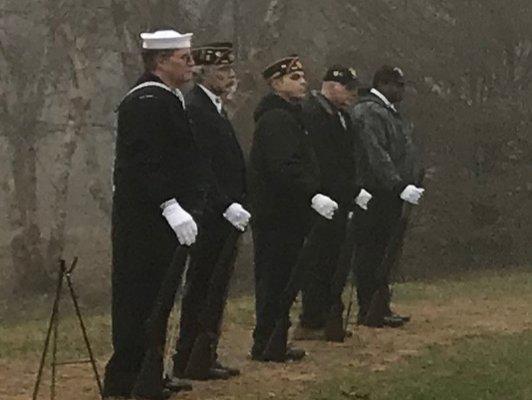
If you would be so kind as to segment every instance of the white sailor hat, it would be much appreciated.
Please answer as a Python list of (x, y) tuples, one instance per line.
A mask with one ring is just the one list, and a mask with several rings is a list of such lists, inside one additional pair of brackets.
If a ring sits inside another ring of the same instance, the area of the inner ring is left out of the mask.
[(194, 34), (190, 33), (182, 34), (173, 30), (161, 30), (151, 33), (141, 33), (140, 36), (142, 40), (142, 48), (149, 50), (181, 49), (191, 47), (191, 39)]

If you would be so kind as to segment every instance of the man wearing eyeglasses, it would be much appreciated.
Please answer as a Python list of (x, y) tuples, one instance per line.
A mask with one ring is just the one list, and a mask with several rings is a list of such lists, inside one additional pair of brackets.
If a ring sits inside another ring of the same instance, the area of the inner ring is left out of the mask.
[(363, 97), (351, 111), (352, 120), (361, 127), (360, 134), (367, 158), (367, 170), (364, 174), (364, 184), (374, 197), (369, 204), (367, 212), (362, 214), (361, 227), (355, 255), (355, 265), (359, 311), (358, 322), (363, 325), (374, 327), (388, 326), (398, 328), (410, 319), (393, 313), (390, 307), (391, 295), (389, 288), (390, 270), (394, 260), (397, 256), (404, 229), (399, 229), (404, 222), (407, 205), (418, 205), (425, 190), (421, 187), (422, 171), (418, 153), (412, 141), (412, 126), (403, 116), (399, 108), (404, 96), (405, 82), (403, 71), (399, 68), (385, 65), (376, 71), (373, 80), (373, 87), (367, 95)]
[[(218, 336), (225, 304), (225, 298), (223, 294), (227, 292), (235, 255), (226, 258), (230, 260), (223, 267), (226, 272), (218, 275), (225, 277), (220, 281), (211, 281), (222, 251), (232, 229), (245, 230), (251, 216), (243, 206), (245, 199), (245, 169), (244, 156), (231, 123), (227, 116), (222, 98), (234, 87), (236, 78), (233, 67), (234, 57), (232, 43), (209, 43), (192, 50), (196, 66), (195, 77), (196, 84), (186, 96), (187, 109), (193, 124), (195, 138), (213, 178), (210, 186), (208, 203), (200, 225), (198, 240), (191, 253), (182, 303), (180, 331), (173, 367), (174, 376), (200, 380), (225, 379), (239, 374), (239, 370), (224, 366), (217, 359), (216, 349), (218, 344)], [(211, 365), (190, 358), (193, 349), (204, 358), (213, 359)], [(207, 297), (213, 293), (218, 293), (217, 297), (207, 309)]]
[[(185, 111), (184, 100), (180, 88), (192, 79), (193, 61), (190, 50), (191, 34), (181, 34), (171, 29), (141, 34), (145, 72), (124, 98), (118, 108), (112, 223), (112, 335), (114, 352), (105, 370), (104, 393), (105, 398), (130, 398), (133, 394), (148, 399), (162, 399), (162, 375), (153, 377), (157, 381), (145, 383), (151, 393), (131, 393), (145, 389), (134, 389), (147, 350), (149, 341), (146, 326), (174, 253), (178, 245), (190, 246), (195, 242), (198, 229), (196, 222), (204, 206), (206, 175)], [(157, 367), (162, 369), (162, 359)], [(160, 337), (164, 337), (165, 332), (160, 332)]]
[[(250, 193), (254, 220), (252, 220), (255, 251), (256, 324), (253, 335), (254, 343), (251, 353), (253, 360), (281, 362), (302, 359), (306, 353), (302, 350), (287, 346), (289, 311), (279, 303), (288, 282), (314, 215), (312, 209), (319, 214), (318, 218), (332, 219), (338, 205), (334, 200), (321, 192), (319, 167), (308, 133), (304, 127), (300, 104), (307, 91), (307, 84), (303, 67), (298, 57), (294, 55), (277, 61), (266, 68), (262, 75), (272, 90), (260, 102), (254, 115), (256, 125), (250, 156)], [(271, 336), (280, 321), (284, 331), (278, 335), (281, 350), (273, 356), (265, 351)]]

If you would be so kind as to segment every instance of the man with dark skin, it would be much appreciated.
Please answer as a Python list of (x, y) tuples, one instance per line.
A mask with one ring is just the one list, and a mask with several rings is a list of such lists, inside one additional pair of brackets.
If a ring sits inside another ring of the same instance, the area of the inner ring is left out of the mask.
[[(341, 340), (338, 335), (331, 335), (328, 330), (322, 331), (328, 322), (337, 319), (336, 326), (343, 326), (342, 319), (343, 303), (337, 294), (342, 292), (336, 288), (345, 286), (344, 276), (336, 273), (339, 268), (347, 268), (338, 264), (340, 252), (344, 241), (348, 216), (355, 206), (355, 202), (365, 209), (371, 197), (365, 190), (361, 190), (356, 169), (357, 162), (354, 149), (359, 143), (356, 132), (346, 109), (355, 104), (358, 97), (359, 80), (354, 69), (334, 64), (325, 74), (320, 92), (314, 90), (303, 104), (304, 120), (318, 159), (322, 188), (325, 193), (338, 201), (339, 207), (332, 220), (319, 225), (320, 230), (319, 235), (321, 239), (317, 244), (317, 256), (309, 266), (302, 292), (302, 312), (299, 325), (294, 334), (295, 339), (312, 339)], [(336, 282), (340, 275), (342, 282)]]
[[(174, 359), (173, 372), (175, 376), (193, 379), (226, 379), (239, 373), (236, 369), (223, 366), (217, 359), (216, 351), (225, 303), (223, 293), (227, 293), (230, 278), (236, 252), (224, 267), (228, 272), (223, 274), (226, 279), (216, 282), (212, 281), (214, 269), (232, 229), (245, 230), (251, 216), (242, 204), (245, 200), (245, 169), (244, 156), (231, 123), (227, 117), (222, 98), (234, 86), (236, 78), (233, 67), (234, 57), (231, 43), (212, 43), (194, 49), (193, 54), (196, 65), (195, 78), (196, 84), (186, 96), (187, 109), (194, 126), (194, 136), (213, 178), (209, 190), (209, 201), (202, 219), (197, 243), (192, 250), (186, 280), (181, 313), (180, 334)], [(189, 365), (191, 353), (199, 334), (210, 338), (208, 344), (202, 345), (208, 347), (202, 354), (209, 355), (214, 361), (209, 369), (195, 365)], [(217, 305), (208, 310), (205, 303), (209, 293), (219, 293), (221, 297), (212, 302)]]
[[(359, 311), (358, 322), (363, 325), (379, 327), (383, 326), (396, 327), (401, 326), (410, 319), (394, 314), (390, 308), (391, 297), (389, 287), (390, 269), (384, 262), (390, 250), (392, 242), (404, 239), (396, 230), (400, 225), (406, 204), (418, 205), (425, 189), (420, 187), (422, 178), (422, 170), (418, 153), (412, 141), (411, 133), (411, 125), (400, 112), (398, 106), (403, 100), (405, 88), (404, 74), (400, 68), (385, 65), (375, 73), (372, 88), (351, 111), (351, 117), (360, 127), (360, 134), (365, 150), (367, 169), (364, 173), (364, 184), (374, 197), (369, 204), (368, 211), (362, 215), (360, 232), (355, 255), (355, 266)], [(384, 311), (378, 315), (369, 315), (373, 304), (384, 303)]]
[[(183, 97), (179, 89), (192, 78), (193, 60), (190, 51), (191, 35), (167, 30), (141, 34), (145, 72), (122, 101), (118, 108), (112, 223), (113, 264), (112, 269), (112, 331), (114, 352), (106, 368), (104, 380), (104, 397), (109, 398), (131, 397), (148, 345), (146, 322), (153, 308), (164, 277), (178, 245), (190, 246), (195, 242), (198, 229), (196, 222), (202, 211), (206, 194), (206, 177), (201, 158), (185, 113)], [(147, 393), (145, 398), (154, 399), (164, 398), (162, 393)]]
[[(251, 353), (253, 360), (282, 362), (302, 359), (306, 353), (302, 350), (287, 346), (289, 311), (282, 306), (280, 301), (314, 216), (312, 209), (320, 215), (315, 218), (332, 219), (338, 205), (333, 199), (321, 193), (319, 167), (309, 136), (303, 125), (300, 102), (308, 91), (302, 64), (297, 56), (288, 56), (266, 67), (263, 76), (273, 91), (261, 100), (254, 114), (256, 125), (250, 156), (250, 190), (252, 209), (254, 217), (253, 224), (255, 259), (256, 323), (253, 335), (254, 343)], [(266, 354), (265, 350), (278, 321), (282, 321), (283, 328), (280, 354), (273, 356)]]

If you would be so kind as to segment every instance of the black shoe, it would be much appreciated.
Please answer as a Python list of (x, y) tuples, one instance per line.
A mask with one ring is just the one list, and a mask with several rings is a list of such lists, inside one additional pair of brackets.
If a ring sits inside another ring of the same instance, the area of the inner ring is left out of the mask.
[(391, 315), (389, 316), (385, 316), (380, 319), (374, 320), (369, 322), (367, 318), (362, 318), (357, 321), (358, 325), (374, 328), (380, 328), (387, 327), (396, 328), (404, 326), (406, 322), (402, 317), (396, 316)]
[(394, 328), (400, 327), (404, 325), (405, 321), (401, 318), (400, 318), (393, 316), (385, 316), (383, 319), (383, 326)]
[(298, 348), (293, 347), (289, 347), (284, 354), (280, 357), (265, 357), (264, 353), (260, 353), (252, 351), (251, 355), (251, 359), (255, 361), (264, 362), (278, 362), (283, 363), (289, 361), (298, 361), (306, 356), (305, 350)]
[(239, 376), (240, 374), (240, 370), (236, 368), (229, 367), (222, 364), (218, 361), (215, 361), (213, 367), (213, 368), (223, 370), (225, 370), (229, 375), (231, 377)]
[(131, 398), (137, 400), (168, 400), (172, 396), (172, 392), (168, 389), (164, 389), (160, 394), (156, 395), (144, 396), (146, 395), (132, 395), (132, 397), (128, 397), (127, 399)]
[(403, 316), (392, 312), (390, 315), (390, 317), (403, 320), (404, 323), (406, 323), (410, 322), (411, 318), (411, 316)]
[(306, 351), (303, 349), (295, 347), (290, 346), (287, 350), (286, 355), (286, 360), (293, 361), (298, 361), (302, 359), (306, 356)]
[(191, 391), (192, 389), (192, 385), (189, 381), (175, 377), (172, 377), (166, 376), (164, 380), (164, 387), (168, 390), (174, 393), (176, 393), (186, 391)]
[(211, 368), (210, 369), (200, 374), (194, 374), (192, 375), (185, 372), (184, 377), (188, 379), (195, 380), (205, 381), (210, 380), (227, 380), (232, 376), (225, 369)]

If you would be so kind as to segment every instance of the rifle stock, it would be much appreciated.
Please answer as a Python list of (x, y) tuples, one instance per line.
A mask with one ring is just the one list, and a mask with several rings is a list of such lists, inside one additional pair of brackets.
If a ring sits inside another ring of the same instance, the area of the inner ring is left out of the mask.
[[(345, 231), (346, 233), (343, 242), (337, 264), (337, 267), (331, 283), (331, 298), (333, 301), (325, 326), (325, 337), (328, 341), (343, 342), (346, 334), (344, 326), (345, 325), (342, 316), (343, 310), (342, 295), (351, 267), (351, 260), (355, 244), (355, 237), (356, 233), (354, 225), (354, 215), (347, 221)], [(346, 320), (348, 320), (351, 307), (349, 306), (346, 315)]]
[(185, 372), (185, 376), (196, 379), (205, 379), (215, 360), (215, 350), (218, 337), (219, 329), (217, 316), (222, 312), (227, 301), (229, 282), (233, 273), (234, 267), (232, 260), (236, 254), (235, 249), (241, 233), (237, 229), (232, 227), (221, 251), (209, 282), (209, 291), (199, 318), (200, 327), (200, 333), (194, 343)]
[(276, 321), (275, 327), (266, 345), (263, 355), (264, 360), (277, 361), (282, 361), (286, 354), (287, 336), (287, 332), (290, 324), (289, 320), (285, 317), (289, 312), (292, 305), (301, 289), (304, 277), (308, 264), (315, 258), (317, 249), (314, 243), (319, 237), (319, 233), (318, 224), (326, 222), (319, 220), (313, 226), (307, 236), (299, 253), (297, 261), (291, 272), (290, 278), (284, 290), (279, 302), (280, 317)]
[(388, 312), (389, 305), (391, 298), (390, 289), (386, 281), (392, 270), (397, 264), (401, 254), (404, 241), (403, 241), (405, 233), (408, 227), (408, 222), (413, 206), (405, 202), (402, 209), (401, 217), (396, 226), (392, 234), (383, 259), (378, 271), (378, 277), (379, 281), (384, 282), (376, 291), (373, 295), (366, 317), (365, 323), (369, 326), (382, 326), (384, 318)]
[(172, 261), (166, 272), (150, 315), (146, 323), (146, 329), (147, 347), (140, 371), (134, 387), (132, 391), (132, 395), (140, 398), (158, 400), (163, 398), (163, 387), (164, 351), (166, 332), (166, 327), (169, 315), (173, 306), (176, 292), (180, 286), (184, 268), (188, 254), (189, 247), (182, 245), (177, 248)]

